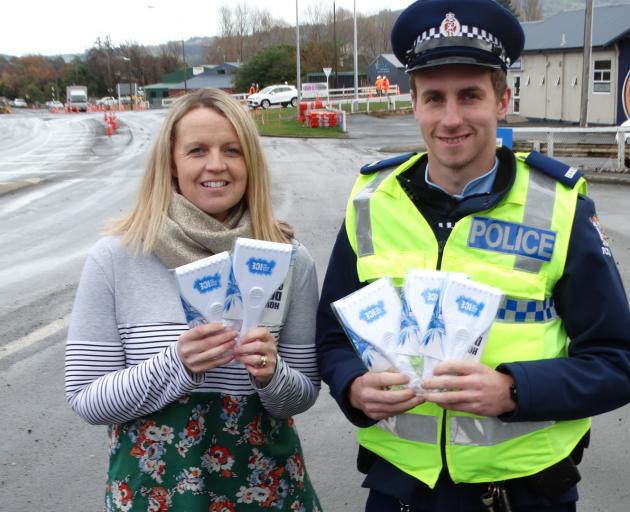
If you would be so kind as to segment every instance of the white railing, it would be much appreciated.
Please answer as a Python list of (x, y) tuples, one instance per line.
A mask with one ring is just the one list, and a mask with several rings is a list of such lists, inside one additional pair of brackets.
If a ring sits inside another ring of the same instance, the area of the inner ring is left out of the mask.
[(626, 148), (630, 142), (630, 127), (597, 127), (583, 128), (569, 127), (565, 128), (555, 127), (513, 127), (513, 145), (518, 149), (541, 151), (570, 165), (578, 168), (591, 170), (623, 172), (629, 170), (626, 162), (630, 163), (630, 154), (626, 155)]

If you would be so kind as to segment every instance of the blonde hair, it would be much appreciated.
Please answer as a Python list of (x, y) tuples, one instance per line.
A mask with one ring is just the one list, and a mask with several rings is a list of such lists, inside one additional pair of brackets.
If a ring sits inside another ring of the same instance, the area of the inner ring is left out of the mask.
[(183, 96), (171, 107), (161, 127), (150, 153), (135, 205), (128, 215), (112, 223), (107, 233), (122, 236), (123, 243), (135, 251), (151, 252), (169, 208), (173, 191), (179, 192), (177, 180), (172, 171), (175, 167), (173, 157), (177, 123), (189, 112), (197, 108), (210, 108), (222, 115), (233, 125), (239, 140), (247, 169), (247, 184), (243, 200), (250, 214), (253, 235), (256, 239), (281, 242), (289, 242), (294, 233), (290, 226), (277, 220), (273, 214), (268, 163), (262, 148), (255, 124), (249, 114), (240, 103), (223, 91), (216, 89), (202, 89)]

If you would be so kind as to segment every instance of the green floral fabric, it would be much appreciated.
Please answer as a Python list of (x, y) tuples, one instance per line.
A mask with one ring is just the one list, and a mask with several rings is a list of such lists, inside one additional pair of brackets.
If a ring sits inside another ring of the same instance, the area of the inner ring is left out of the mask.
[(257, 395), (237, 396), (214, 393), (191, 393), (162, 410), (134, 421), (110, 427), (110, 463), (106, 488), (106, 508), (108, 512), (128, 511), (231, 512), (270, 510), (300, 512), (321, 511), (321, 506), (306, 472), (300, 443), (292, 419), (278, 420), (265, 412)]

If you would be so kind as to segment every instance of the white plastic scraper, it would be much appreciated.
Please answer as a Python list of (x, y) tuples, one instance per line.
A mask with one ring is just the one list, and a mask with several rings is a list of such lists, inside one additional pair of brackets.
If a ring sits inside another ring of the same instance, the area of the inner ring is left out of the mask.
[(466, 359), (479, 360), (489, 330), (495, 319), (502, 296), (502, 292), (498, 289), (470, 280), (456, 276), (450, 277), (443, 293), (442, 308), (446, 337), (446, 359)]
[(240, 290), (243, 301), (243, 320), (240, 333), (241, 338), (249, 330), (259, 325), (260, 318), (266, 304), (272, 295), (283, 282), (286, 277), (290, 264), (293, 247), (289, 244), (243, 238), (238, 238), (235, 243), (232, 260), (234, 276)]
[(440, 298), (449, 274), (445, 272), (422, 270), (416, 269), (409, 272), (406, 277), (404, 285), (404, 296), (417, 322), (422, 338), (419, 348), (419, 352), (429, 357), (440, 360), (444, 360), (443, 333), (443, 327), (440, 312)]
[(231, 265), (230, 255), (227, 251), (175, 268), (175, 274), (178, 287), (187, 322), (191, 327), (204, 323), (221, 322), (224, 308), (224, 304)]
[[(373, 367), (366, 359), (365, 349), (358, 345), (357, 341), (366, 342), (373, 347), (376, 353), (386, 358), (391, 369), (395, 368), (395, 349), (400, 329), (401, 303), (396, 291), (389, 278), (382, 278), (331, 304), (349, 336), (368, 367)], [(377, 371), (384, 370), (388, 368), (373, 368)]]

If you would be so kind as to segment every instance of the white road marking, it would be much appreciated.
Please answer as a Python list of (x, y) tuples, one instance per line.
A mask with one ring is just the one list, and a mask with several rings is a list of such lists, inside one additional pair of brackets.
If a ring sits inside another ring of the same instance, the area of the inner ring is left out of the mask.
[(0, 360), (1, 360), (19, 351), (29, 347), (39, 342), (49, 336), (56, 334), (66, 328), (69, 324), (70, 314), (66, 315), (66, 316), (36, 330), (25, 336), (0, 347)]

